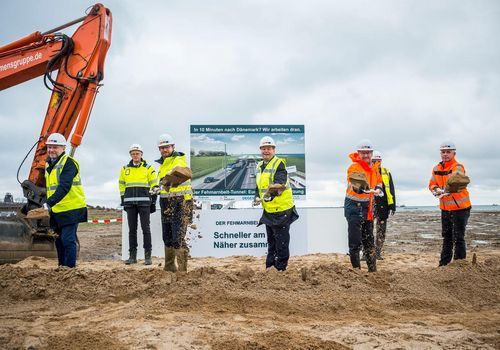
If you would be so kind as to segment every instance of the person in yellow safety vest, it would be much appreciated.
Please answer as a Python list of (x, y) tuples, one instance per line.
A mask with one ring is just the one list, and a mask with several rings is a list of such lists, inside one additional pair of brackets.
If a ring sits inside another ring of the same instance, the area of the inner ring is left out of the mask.
[(48, 157), (45, 166), (45, 175), (47, 195), (47, 199), (44, 207), (50, 211), (50, 224), (52, 229), (57, 233), (56, 244), (59, 266), (75, 267), (77, 255), (77, 230), (79, 222), (87, 222), (87, 208), (83, 189), (80, 176), (80, 168), (78, 162), (72, 157), (65, 153), (66, 141), (65, 137), (61, 134), (57, 133), (52, 133), (46, 141)]
[(376, 258), (379, 260), (383, 260), (382, 252), (386, 236), (387, 222), (390, 213), (392, 216), (396, 211), (396, 194), (392, 175), (388, 169), (382, 166), (382, 155), (379, 151), (374, 151), (372, 159), (373, 165), (378, 168), (382, 179), (383, 190), (384, 196), (379, 196), (375, 197), (375, 206), (376, 232), (375, 246), (376, 252)]
[(142, 158), (144, 152), (140, 144), (132, 144), (128, 151), (131, 157), (130, 162), (121, 168), (119, 179), (119, 189), (121, 197), (121, 204), (126, 212), (129, 231), (129, 258), (124, 262), (128, 265), (137, 263), (137, 237), (138, 217), (139, 215), (143, 236), (143, 247), (145, 251), (145, 265), (152, 265), (152, 260), (151, 256), (152, 250), (150, 223), (150, 214), (156, 212), (156, 194), (151, 194), (158, 185), (155, 169)]
[[(256, 170), (256, 193), (253, 205), (262, 204), (263, 209), (263, 213), (259, 221), (258, 226), (265, 224), (266, 226), (268, 249), (266, 260), (266, 268), (270, 268), (274, 266), (278, 271), (283, 271), (287, 268), (289, 257), (290, 225), (299, 218), (294, 204), (291, 186), (290, 185), (286, 168), (285, 160), (276, 156), (276, 145), (272, 137), (266, 136), (261, 139), (259, 146), (262, 159), (257, 165)], [(271, 192), (269, 187), (275, 184), (283, 185), (281, 190)]]
[[(192, 217), (193, 203), (193, 193), (190, 179), (176, 187), (162, 188), (159, 194), (160, 200), (162, 227), (162, 234), (165, 247), (165, 263), (164, 270), (173, 272), (178, 271), (187, 272), (188, 248), (185, 238), (188, 224)], [(175, 143), (171, 135), (167, 134), (161, 134), (158, 141), (158, 146), (161, 156), (156, 162), (160, 164), (158, 171), (158, 177), (160, 181), (165, 175), (170, 173), (176, 167), (188, 167), (185, 154), (184, 153), (175, 151)]]

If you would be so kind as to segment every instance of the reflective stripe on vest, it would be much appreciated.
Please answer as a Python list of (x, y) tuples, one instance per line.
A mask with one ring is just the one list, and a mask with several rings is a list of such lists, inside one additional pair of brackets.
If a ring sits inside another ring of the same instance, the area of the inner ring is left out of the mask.
[(78, 209), (86, 207), (85, 197), (80, 177), (80, 170), (78, 162), (73, 158), (65, 154), (62, 156), (49, 174), (47, 170), (49, 166), (48, 162), (46, 162), (45, 169), (45, 175), (47, 194), (47, 199), (51, 197), (55, 192), (59, 184), (60, 175), (69, 157), (73, 161), (77, 169), (77, 173), (74, 178), (72, 185), (68, 193), (64, 196), (62, 200), (57, 203), (51, 208), (52, 212), (57, 213)]
[(146, 161), (142, 160), (140, 164), (136, 166), (128, 165), (122, 167), (118, 183), (121, 196), (124, 196), (124, 202), (139, 202), (150, 201), (150, 197), (146, 198), (147, 197), (150, 189), (157, 185), (157, 179), (155, 170), (152, 166), (148, 165)]
[[(448, 211), (453, 211), (458, 210), (465, 209), (471, 206), (471, 204), (468, 189), (464, 189), (457, 193), (453, 193), (449, 195), (440, 198), (440, 209)], [(451, 174), (456, 173), (465, 174), (465, 167), (461, 164), (457, 162), (451, 166), (451, 169), (443, 169), (443, 164), (441, 163), (434, 167), (432, 176), (430, 181), (435, 183), (433, 187), (439, 187), (443, 189), (445, 188), (449, 177)]]
[(183, 190), (185, 191), (181, 191), (160, 193), (160, 198), (169, 198), (179, 196), (193, 195), (193, 191), (191, 190)]
[(139, 202), (141, 201), (148, 202), (150, 201), (150, 197), (126, 197), (125, 199), (124, 197), (124, 202), (135, 202), (135, 201)]
[(363, 197), (355, 196), (354, 196), (347, 192), (346, 197), (355, 201), (362, 202), (369, 202), (370, 200), (370, 196)]
[[(263, 163), (262, 161), (257, 164), (256, 175), (256, 181), (259, 192), (258, 195), (262, 199), (270, 184), (274, 184), (274, 175), (282, 162), (285, 166), (286, 165), (284, 160), (275, 156), (266, 166), (262, 172), (261, 168)], [(281, 212), (290, 209), (294, 206), (293, 199), (293, 194), (287, 177), (286, 187), (280, 196), (276, 196), (273, 200), (268, 202), (262, 201), (262, 205), (265, 211), (270, 213)]]
[(383, 182), (385, 186), (385, 190), (387, 198), (388, 205), (390, 205), (394, 203), (393, 194), (391, 193), (390, 182), (390, 173), (387, 168), (381, 167), (381, 174)]

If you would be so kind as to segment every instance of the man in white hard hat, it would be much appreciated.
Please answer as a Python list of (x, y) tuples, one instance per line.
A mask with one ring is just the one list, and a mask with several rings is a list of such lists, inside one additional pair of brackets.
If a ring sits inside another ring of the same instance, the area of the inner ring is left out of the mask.
[(347, 171), (347, 186), (344, 207), (344, 214), (348, 223), (348, 230), (349, 252), (351, 263), (353, 268), (361, 269), (360, 258), (360, 253), (361, 247), (363, 247), (369, 272), (376, 272), (376, 260), (373, 231), (373, 214), (374, 196), (378, 196), (383, 195), (382, 188), (382, 179), (377, 169), (372, 164), (373, 147), (371, 141), (367, 140), (361, 140), (357, 147), (357, 151), (348, 155), (352, 162)]
[[(190, 179), (174, 186), (162, 186), (160, 193), (160, 200), (162, 227), (162, 234), (165, 247), (165, 263), (164, 270), (173, 272), (177, 271), (186, 272), (188, 260), (188, 246), (185, 238), (187, 230), (187, 226), (192, 217), (193, 203), (193, 193)], [(163, 134), (159, 136), (158, 147), (161, 155), (160, 159), (156, 160), (160, 165), (158, 172), (158, 177), (161, 181), (166, 175), (170, 175), (175, 167), (188, 168), (186, 157), (184, 153), (175, 150), (175, 143), (173, 137), (168, 134)]]
[[(429, 189), (433, 195), (439, 198), (440, 202), (443, 244), (439, 264), (439, 266), (444, 266), (450, 263), (452, 259), (465, 259), (466, 255), (465, 232), (471, 209), (471, 203), (468, 191), (466, 185), (469, 181), (465, 173), (465, 167), (455, 159), (456, 153), (456, 147), (454, 143), (450, 141), (445, 141), (440, 146), (441, 161), (433, 169), (429, 185)], [(459, 177), (464, 178), (468, 181), (459, 189), (451, 189), (448, 182), (453, 178)]]
[(383, 260), (382, 253), (386, 235), (387, 222), (389, 214), (394, 215), (396, 208), (396, 197), (394, 184), (391, 172), (386, 168), (382, 166), (382, 155), (379, 151), (374, 151), (372, 159), (373, 164), (379, 171), (382, 178), (383, 192), (384, 196), (375, 196), (375, 201), (376, 237), (375, 241), (376, 249), (376, 259)]
[(285, 161), (275, 155), (276, 151), (276, 145), (273, 138), (266, 136), (261, 139), (259, 144), (262, 160), (257, 164), (256, 171), (256, 195), (254, 201), (254, 205), (262, 204), (263, 212), (258, 225), (265, 224), (266, 228), (268, 247), (268, 251), (266, 259), (266, 268), (275, 267), (278, 271), (282, 271), (286, 270), (289, 258), (290, 225), (299, 217), (294, 205), (292, 190), (289, 181)]
[(154, 189), (158, 187), (158, 182), (155, 169), (143, 159), (143, 150), (140, 144), (132, 144), (129, 150), (131, 160), (124, 166), (120, 170), (119, 183), (119, 187), (121, 198), (121, 202), (127, 214), (127, 219), (129, 230), (129, 257), (125, 264), (133, 264), (137, 263), (137, 236), (138, 216), (140, 220), (143, 236), (143, 247), (145, 251), (145, 265), (152, 265), (152, 260), (151, 256), (152, 250), (150, 223), (150, 214), (155, 212), (157, 196)]
[(87, 208), (83, 189), (80, 176), (80, 168), (78, 162), (72, 157), (65, 153), (66, 144), (66, 140), (64, 136), (58, 133), (53, 133), (46, 139), (48, 158), (45, 165), (45, 174), (47, 194), (47, 199), (45, 205), (50, 211), (50, 222), (51, 226), (58, 235), (56, 242), (56, 246), (59, 266), (75, 267), (77, 254), (77, 230), (79, 222), (87, 222)]

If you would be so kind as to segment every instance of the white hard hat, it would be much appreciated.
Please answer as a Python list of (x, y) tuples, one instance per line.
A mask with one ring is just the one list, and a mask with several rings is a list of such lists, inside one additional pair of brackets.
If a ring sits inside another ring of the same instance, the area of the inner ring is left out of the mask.
[(139, 144), (132, 144), (129, 149), (129, 153), (133, 151), (141, 151), (139, 152), (143, 153), (143, 149), (141, 145)]
[(158, 140), (158, 147), (166, 146), (175, 144), (173, 137), (169, 134), (161, 134)]
[(271, 146), (276, 147), (276, 146), (275, 142), (273, 138), (269, 136), (264, 136), (260, 141), (259, 145), (259, 149), (261, 147), (267, 146)]
[(364, 139), (360, 141), (357, 146), (357, 151), (373, 151), (372, 141), (371, 143), (371, 141), (367, 139)]
[(373, 153), (372, 160), (380, 160), (380, 161), (382, 160), (382, 156), (381, 152), (377, 151), (374, 151)]
[(65, 137), (62, 134), (58, 133), (53, 133), (47, 138), (46, 145), (53, 145), (66, 146), (67, 142)]
[(450, 141), (446, 141), (440, 144), (440, 150), (456, 150), (456, 147), (454, 143)]

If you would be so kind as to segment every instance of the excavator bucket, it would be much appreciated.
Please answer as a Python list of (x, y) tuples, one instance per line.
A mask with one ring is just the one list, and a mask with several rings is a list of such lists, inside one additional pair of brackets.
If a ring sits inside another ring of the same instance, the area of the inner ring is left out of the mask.
[(49, 258), (57, 258), (57, 253), (55, 247), (55, 236), (48, 234), (36, 234), (30, 225), (29, 219), (24, 218), (22, 214), (17, 214), (11, 211), (0, 211), (0, 264), (9, 263), (15, 263), (29, 256), (39, 256)]

